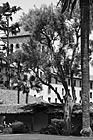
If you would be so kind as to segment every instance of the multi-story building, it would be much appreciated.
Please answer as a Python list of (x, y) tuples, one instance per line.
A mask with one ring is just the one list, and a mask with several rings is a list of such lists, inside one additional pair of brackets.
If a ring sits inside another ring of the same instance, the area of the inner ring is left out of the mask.
[[(40, 98), (43, 98), (44, 100), (49, 102), (60, 103), (60, 101), (58, 99), (56, 94), (48, 87), (44, 85), (43, 86), (43, 90), (39, 93), (38, 93), (34, 90), (30, 89), (30, 93), (28, 94), (32, 94), (30, 95), (38, 97)], [(13, 50), (14, 52), (16, 49), (21, 47), (24, 42), (25, 44), (28, 40), (30, 36), (30, 34), (29, 33), (25, 33), (22, 29), (22, 31), (15, 36), (16, 35), (10, 35), (9, 39), (10, 49), (12, 46)], [(81, 103), (81, 78), (79, 77), (75, 77), (74, 80), (75, 91), (77, 99), (77, 103)], [(62, 99), (65, 94), (65, 91), (63, 85), (57, 81), (57, 79), (52, 78), (51, 81), (51, 83), (53, 86), (59, 93), (61, 97)], [(90, 102), (93, 102), (93, 74), (92, 76), (93, 72), (92, 74), (93, 69), (92, 71), (93, 68), (91, 66), (90, 71)], [(71, 83), (70, 78), (67, 78), (67, 82), (69, 87), (69, 91), (71, 92)], [(5, 42), (6, 38), (6, 37), (2, 37), (2, 38)], [(42, 74), (41, 71), (40, 74)]]
[[(1, 57), (2, 52), (6, 53), (6, 49), (3, 48), (5, 47), (4, 44), (6, 44), (7, 40), (6, 36), (2, 36), (0, 42), (0, 54), (1, 52), (0, 57), (0, 75), (1, 73), (0, 82), (0, 88), (2, 83), (4, 86), (7, 82), (7, 73), (13, 74), (14, 73), (18, 71), (12, 64), (10, 67), (10, 64), (8, 68), (7, 66), (7, 62), (3, 59), (5, 58)], [(27, 33), (27, 34), (23, 32), (25, 31), (21, 30), (21, 33), (19, 33), (16, 35), (9, 34), (9, 54), (14, 52), (19, 49), (21, 49), (22, 45), (28, 41), (30, 34)], [(10, 83), (11, 85), (11, 81), (10, 79)]]
[[(20, 30), (22, 31), (20, 32), (16, 35), (14, 35), (10, 34), (9, 37), (9, 50), (11, 51), (12, 49), (13, 53), (16, 49), (22, 48), (20, 47), (29, 40), (30, 34), (28, 32), (24, 32), (24, 30)], [(7, 40), (6, 41), (6, 36), (3, 36), (2, 39), (5, 43)]]
[[(57, 97), (58, 96), (54, 93), (55, 92), (47, 87), (48, 86), (43, 85), (43, 89), (39, 95), (38, 95), (34, 93), (34, 96), (40, 96), (45, 100), (51, 102), (60, 103), (60, 102)], [(76, 77), (75, 79), (74, 77), (74, 82), (75, 92), (77, 99), (76, 103), (77, 101), (77, 103), (81, 103), (81, 78)], [(56, 79), (52, 81), (51, 82), (52, 86), (57, 90), (63, 100), (63, 96), (65, 95), (65, 91), (63, 85), (61, 83), (57, 83)], [(90, 102), (93, 102), (93, 77), (91, 74), (90, 81)], [(71, 92), (71, 83), (70, 78), (67, 78), (67, 81), (70, 94)]]

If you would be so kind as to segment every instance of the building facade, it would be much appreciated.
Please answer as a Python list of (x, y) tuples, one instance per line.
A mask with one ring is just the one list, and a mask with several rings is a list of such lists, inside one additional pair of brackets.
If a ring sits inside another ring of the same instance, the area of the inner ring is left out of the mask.
[[(43, 90), (39, 93), (38, 93), (34, 90), (30, 89), (30, 93), (28, 94), (32, 94), (30, 95), (41, 98), (46, 101), (56, 103), (60, 103), (60, 101), (58, 99), (56, 94), (48, 87), (44, 85), (43, 86)], [(22, 44), (27, 42), (29, 40), (30, 34), (27, 33), (27, 34), (23, 31), (22, 30), (20, 34), (19, 32), (17, 36), (13, 35), (14, 36), (10, 35), (9, 39), (10, 49), (11, 51), (11, 47), (13, 47), (13, 51), (14, 51), (19, 48), (21, 48)], [(81, 103), (81, 78), (79, 77), (75, 77), (74, 80), (75, 92), (77, 99), (76, 103), (77, 101), (77, 103)], [(65, 94), (65, 91), (63, 85), (56, 80), (57, 79), (53, 79), (52, 78), (51, 83), (56, 90), (57, 90), (61, 97), (62, 99)], [(92, 69), (93, 69), (91, 66), (90, 71), (90, 102), (93, 102), (93, 80)], [(69, 91), (71, 94), (71, 83), (70, 78), (67, 78), (68, 88), (69, 86)], [(2, 37), (2, 41), (3, 39), (5, 42), (6, 38), (7, 37)]]
[[(33, 96), (40, 97), (45, 100), (49, 102), (56, 103), (60, 103), (60, 102), (57, 97), (57, 96), (52, 89), (48, 89), (50, 88), (44, 85), (43, 86), (43, 90), (39, 93), (35, 92), (37, 91), (31, 91), (33, 90), (30, 91)], [(81, 78), (78, 78), (78, 77), (74, 79), (74, 83), (75, 93), (77, 98), (76, 102), (79, 103), (83, 102), (82, 101), (82, 99), (81, 95), (82, 97), (81, 93), (82, 95), (81, 90)], [(55, 79), (51, 81), (51, 85), (57, 90), (60, 95), (60, 96), (63, 100), (63, 96), (65, 95), (65, 90), (62, 84), (58, 82), (59, 83), (56, 83), (56, 79)], [(91, 77), (90, 82), (90, 102), (93, 102), (93, 78), (91, 75), (90, 79)], [(67, 81), (70, 94), (71, 92), (71, 83), (70, 78), (67, 78)]]

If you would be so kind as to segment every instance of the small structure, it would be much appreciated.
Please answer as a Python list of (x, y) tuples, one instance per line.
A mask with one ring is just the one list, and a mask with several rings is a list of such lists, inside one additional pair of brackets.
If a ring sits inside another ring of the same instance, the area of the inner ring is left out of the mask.
[(41, 99), (34, 97), (30, 95), (28, 97), (28, 104), (25, 103), (25, 101), (26, 95), (21, 93), (20, 94), (20, 102), (21, 103), (17, 104), (17, 91), (9, 90), (4, 90), (0, 89), (0, 96), (3, 103), (1, 104), (0, 105), (0, 124), (3, 124), (4, 119), (5, 120), (7, 124), (12, 123), (16, 120), (19, 121), (24, 122), (25, 125), (29, 128), (30, 132), (34, 131), (38, 131), (42, 128), (47, 126), (49, 121), (49, 118), (47, 113), (48, 109), (48, 108), (50, 105), (50, 104)]

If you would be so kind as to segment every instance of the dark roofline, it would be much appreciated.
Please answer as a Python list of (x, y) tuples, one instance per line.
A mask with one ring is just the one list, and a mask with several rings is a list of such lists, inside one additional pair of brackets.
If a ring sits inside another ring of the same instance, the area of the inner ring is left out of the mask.
[[(30, 37), (30, 34), (26, 34), (28, 35), (21, 35), (11, 36), (8, 38), (17, 38), (26, 37)], [(3, 37), (0, 38), (2, 39), (7, 39), (7, 37), (5, 36)]]
[(41, 111), (46, 111), (47, 107), (48, 109), (49, 103), (40, 102), (40, 103), (26, 104), (11, 104), (5, 105), (7, 104), (1, 104), (0, 107), (0, 115), (3, 115), (6, 114), (4, 115), (9, 114), (7, 115), (12, 114), (32, 114), (37, 113)]
[[(76, 80), (82, 80), (82, 77), (80, 77), (76, 76), (78, 77), (74, 76), (73, 79)], [(93, 82), (93, 79), (90, 78), (89, 81)], [(66, 78), (71, 79), (68, 75)]]

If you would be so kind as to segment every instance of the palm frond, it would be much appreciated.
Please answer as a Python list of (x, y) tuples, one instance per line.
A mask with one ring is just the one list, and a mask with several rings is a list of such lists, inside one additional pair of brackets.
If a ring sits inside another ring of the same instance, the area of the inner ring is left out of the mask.
[(61, 0), (63, 2), (62, 7), (62, 11), (60, 12), (64, 13), (69, 6), (70, 5), (69, 1), (70, 3), (70, 0), (64, 0), (64, 2)]
[(69, 11), (70, 9), (70, 18), (71, 16), (77, 2), (77, 0), (59, 0), (58, 4), (57, 2), (57, 7), (61, 1), (62, 8), (61, 12), (64, 13), (67, 9)]
[(74, 0), (71, 6), (71, 10), (70, 17), (71, 17), (73, 11), (76, 5), (77, 1), (78, 0)]

